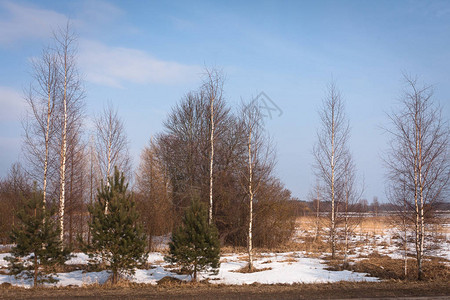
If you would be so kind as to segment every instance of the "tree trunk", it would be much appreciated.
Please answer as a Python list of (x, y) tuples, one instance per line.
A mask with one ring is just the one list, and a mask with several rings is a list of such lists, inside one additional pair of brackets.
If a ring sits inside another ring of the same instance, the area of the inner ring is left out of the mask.
[(249, 173), (249, 218), (248, 239), (248, 250), (249, 262), (248, 267), (249, 271), (253, 271), (253, 266), (252, 245), (252, 230), (253, 208), (253, 197), (252, 176), (253, 178), (252, 159), (251, 140), (252, 132), (250, 128), (248, 139), (248, 151)]
[(422, 263), (423, 253), (424, 228), (423, 227), (424, 223), (423, 214), (423, 201), (421, 173), (422, 173), (421, 166), (422, 168), (421, 144), (420, 142), (422, 139), (420, 128), (420, 124), (418, 124), (418, 108), (416, 108), (415, 119), (415, 153), (414, 162), (415, 160), (414, 169), (414, 189), (415, 211), (416, 212), (415, 227), (416, 234), (415, 235), (416, 253), (418, 272), (417, 277), (419, 281), (423, 279)]
[[(89, 189), (90, 197), (89, 202), (92, 207), (93, 203), (93, 197), (94, 189), (93, 185), (94, 175), (93, 167), (94, 163), (93, 162), (94, 157), (93, 154), (93, 140), (91, 137), (90, 156), (90, 176)], [(89, 225), (88, 227), (88, 234), (87, 241), (88, 245), (90, 245), (91, 235), (91, 230)], [(91, 219), (90, 213), (89, 215), (89, 219)]]
[(348, 252), (349, 244), (348, 237), (349, 233), (348, 224), (348, 215), (347, 217), (348, 212), (346, 212), (345, 221), (345, 229), (344, 227), (345, 233), (345, 247), (344, 262), (344, 266), (347, 266), (348, 264)]
[(316, 232), (314, 240), (314, 242), (318, 239), (319, 235), (320, 219), (320, 199), (319, 186), (317, 186), (317, 200), (316, 217)]
[(197, 260), (195, 260), (194, 265), (193, 280), (191, 281), (196, 282), (197, 280)]
[(405, 281), (407, 278), (407, 231), (406, 220), (406, 216), (404, 216), (403, 224), (404, 228), (404, 273)]
[(331, 148), (331, 198), (332, 196), (331, 203), (331, 222), (330, 235), (331, 243), (332, 259), (336, 258), (335, 257), (336, 242), (335, 239), (335, 171), (334, 156), (335, 152), (334, 145), (335, 134), (334, 129), (335, 131), (334, 124), (334, 109), (332, 109), (332, 126), (331, 131), (332, 129)]
[[(423, 184), (422, 177), (422, 148), (420, 142), (419, 144), (419, 182), (420, 204), (420, 239), (419, 244), (420, 260), (418, 263), (418, 280), (423, 280), (423, 271), (422, 267), (424, 246), (425, 231), (424, 208)], [(420, 127), (419, 129), (419, 135), (420, 133)]]
[(38, 275), (38, 269), (39, 269), (37, 257), (35, 252), (34, 254), (34, 287), (38, 286), (37, 285)]
[(211, 115), (211, 120), (210, 118), (211, 123), (210, 142), (211, 146), (210, 163), (210, 184), (209, 203), (209, 224), (212, 224), (213, 212), (213, 170), (214, 148), (214, 97), (215, 96), (211, 95), (210, 103)]
[(70, 158), (70, 165), (71, 163), (70, 170), (70, 176), (69, 195), (69, 199), (68, 203), (69, 209), (69, 245), (70, 249), (72, 247), (73, 237), (73, 214), (74, 206), (73, 201), (74, 199), (73, 194), (73, 190), (74, 170), (74, 161), (73, 163), (74, 157), (74, 153), (71, 153)]
[(153, 249), (152, 235), (150, 234), (148, 234), (148, 250), (150, 253)]
[(48, 166), (49, 144), (49, 139), (50, 123), (50, 119), (52, 111), (51, 106), (51, 93), (50, 78), (51, 74), (50, 72), (50, 68), (49, 66), (49, 70), (48, 93), (48, 98), (47, 115), (47, 119), (45, 137), (45, 150), (44, 167), (43, 188), (43, 208), (45, 212), (46, 204), (46, 198), (47, 178)]
[(65, 186), (66, 164), (67, 138), (67, 77), (68, 67), (67, 62), (67, 49), (65, 49), (64, 58), (64, 84), (63, 107), (63, 123), (62, 138), (61, 155), (60, 178), (60, 204), (59, 208), (60, 224), (60, 239), (62, 243), (64, 239), (64, 225), (65, 203)]
[(112, 282), (113, 285), (116, 285), (118, 281), (118, 271), (117, 269), (113, 269), (113, 273)]
[[(109, 188), (110, 185), (109, 180), (111, 169), (111, 162), (112, 142), (112, 124), (111, 119), (108, 124), (108, 141), (107, 160), (107, 166), (106, 183)], [(105, 205), (105, 216), (108, 212), (108, 202), (106, 202)]]

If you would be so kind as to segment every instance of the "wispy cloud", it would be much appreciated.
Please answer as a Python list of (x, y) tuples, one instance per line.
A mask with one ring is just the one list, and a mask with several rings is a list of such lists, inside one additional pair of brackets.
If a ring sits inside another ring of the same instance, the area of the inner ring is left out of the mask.
[(148, 53), (144, 51), (136, 49), (120, 47), (111, 47), (95, 41), (82, 40), (80, 44), (79, 62), (81, 67), (86, 74), (87, 80), (94, 83), (115, 87), (123, 87), (124, 82), (146, 84), (150, 83), (165, 84), (176, 84), (190, 82), (198, 77), (201, 71), (201, 67), (194, 65), (187, 65), (176, 62), (157, 59)]
[(27, 6), (7, 1), (5, 2), (0, 2), (0, 45), (8, 46), (18, 41), (33, 38), (48, 38), (52, 33), (52, 28), (65, 24), (68, 21), (66, 16), (55, 11), (38, 8), (28, 5)]
[(23, 98), (21, 93), (20, 93), (15, 90), (8, 87), (0, 86), (0, 119), (3, 121), (18, 121), (25, 108), (25, 102)]
[(102, 23), (106, 24), (111, 22), (115, 20), (124, 14), (123, 10), (116, 6), (112, 4), (105, 1), (99, 0), (85, 0), (78, 2), (74, 3), (75, 7), (79, 7), (79, 13), (76, 15), (81, 19), (82, 19), (87, 23)]
[[(93, 40), (80, 39), (79, 61), (88, 81), (99, 84), (115, 87), (122, 87), (127, 83), (135, 83), (146, 84), (150, 83), (165, 84), (176, 84), (188, 82), (196, 79), (201, 71), (201, 67), (193, 65), (188, 65), (172, 61), (161, 60), (142, 50), (122, 47), (112, 47)], [(0, 46), (10, 46), (21, 41), (33, 39), (47, 39), (51, 36), (54, 29), (65, 25), (68, 19), (66, 15), (53, 10), (40, 8), (28, 3), (15, 3), (11, 1), (0, 1)], [(70, 20), (82, 32), (89, 33), (95, 28), (101, 28), (100, 24), (106, 25), (112, 23), (124, 13), (121, 9), (107, 2), (99, 0), (77, 2), (74, 6), (79, 13), (75, 13), (75, 19)]]

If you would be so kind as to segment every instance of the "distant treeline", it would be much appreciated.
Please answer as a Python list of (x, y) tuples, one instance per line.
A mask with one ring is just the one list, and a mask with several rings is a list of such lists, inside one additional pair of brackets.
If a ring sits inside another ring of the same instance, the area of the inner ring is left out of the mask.
[[(375, 214), (401, 211), (401, 207), (397, 205), (390, 203), (371, 203), (369, 204), (367, 200), (363, 199), (361, 201), (355, 204), (349, 206), (348, 212), (355, 213), (371, 213)], [(317, 211), (317, 202), (314, 200), (309, 201), (305, 200), (290, 200), (290, 206), (292, 207), (293, 211), (296, 216), (311, 216), (316, 215)], [(319, 212), (321, 216), (324, 213), (330, 212), (331, 208), (331, 201), (321, 201), (319, 205)], [(448, 202), (435, 203), (436, 211), (450, 211), (450, 203)]]

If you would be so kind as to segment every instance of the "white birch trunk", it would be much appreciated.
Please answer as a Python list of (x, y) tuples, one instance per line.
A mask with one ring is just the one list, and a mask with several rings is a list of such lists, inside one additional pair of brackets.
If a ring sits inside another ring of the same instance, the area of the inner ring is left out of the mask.
[(68, 70), (67, 53), (67, 49), (63, 49), (65, 50), (64, 55), (64, 84), (63, 107), (63, 121), (62, 140), (61, 155), (60, 178), (60, 205), (59, 209), (60, 221), (60, 240), (63, 241), (64, 235), (64, 226), (65, 204), (65, 184), (66, 162), (67, 140), (67, 74)]
[(406, 221), (406, 217), (405, 215), (403, 220), (404, 232), (404, 271), (405, 281), (407, 278), (407, 243), (407, 228)]
[(212, 224), (213, 212), (213, 169), (214, 149), (214, 96), (211, 96), (211, 100), (210, 104), (211, 108), (211, 127), (210, 142), (211, 146), (210, 163), (210, 184), (209, 203), (209, 219), (208, 217), (209, 224)]
[[(112, 143), (112, 120), (110, 119), (108, 123), (108, 141), (107, 148), (108, 146), (107, 153), (107, 161), (106, 180), (106, 184), (108, 188), (110, 185), (110, 181), (111, 163)], [(105, 205), (105, 216), (108, 212), (108, 202), (106, 202)]]
[[(418, 172), (419, 180), (419, 190), (420, 204), (419, 202), (420, 208), (420, 212), (419, 216), (420, 220), (420, 230), (419, 251), (419, 255), (420, 259), (418, 262), (418, 279), (421, 280), (423, 279), (423, 272), (422, 267), (424, 243), (425, 228), (424, 213), (424, 199), (423, 192), (422, 169), (422, 150), (421, 143), (418, 144), (419, 150)], [(422, 140), (421, 131), (419, 126), (419, 135), (421, 140)]]
[(248, 152), (249, 174), (249, 218), (248, 239), (248, 249), (249, 263), (248, 268), (249, 266), (249, 271), (253, 271), (253, 266), (252, 245), (252, 230), (253, 208), (253, 192), (252, 179), (253, 175), (252, 160), (252, 156), (251, 141), (252, 131), (250, 127), (250, 129), (248, 139)]
[(423, 198), (421, 182), (421, 156), (420, 143), (421, 139), (420, 126), (418, 123), (418, 107), (416, 102), (415, 123), (415, 146), (414, 169), (414, 193), (415, 215), (415, 243), (416, 253), (418, 272), (418, 279), (421, 280), (422, 278), (422, 269), (423, 247), (423, 235), (424, 231), (423, 224), (424, 226), (423, 213)]
[(49, 142), (50, 121), (51, 113), (52, 115), (51, 98), (51, 66), (49, 62), (49, 69), (47, 85), (48, 100), (47, 107), (47, 120), (46, 124), (45, 141), (45, 151), (44, 166), (43, 187), (43, 208), (45, 212), (46, 204), (46, 196), (47, 182), (48, 164)]
[(330, 233), (331, 243), (332, 259), (336, 258), (335, 257), (336, 242), (335, 239), (335, 161), (334, 163), (335, 149), (334, 145), (335, 143), (335, 123), (334, 116), (335, 112), (334, 111), (335, 107), (333, 105), (332, 110), (332, 117), (331, 115), (332, 121), (332, 126), (331, 131), (332, 129), (331, 146), (331, 224)]

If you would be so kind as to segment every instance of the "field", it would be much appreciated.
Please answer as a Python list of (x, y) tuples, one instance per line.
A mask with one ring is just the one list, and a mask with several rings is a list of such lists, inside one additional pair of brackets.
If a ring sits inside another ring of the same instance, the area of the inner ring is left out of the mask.
[(195, 284), (187, 283), (175, 285), (150, 285), (134, 284), (126, 286), (112, 287), (97, 286), (61, 288), (40, 288), (34, 289), (12, 288), (0, 288), (0, 299), (96, 299), (100, 298), (113, 299), (230, 299), (236, 298), (241, 299), (336, 299), (368, 297), (373, 298), (409, 297), (428, 296), (434, 299), (449, 299), (444, 296), (450, 295), (450, 288), (447, 282), (390, 282), (365, 282), (361, 283), (343, 282), (328, 284), (304, 284), (282, 285), (214, 285), (202, 283)]
[[(241, 298), (269, 298), (281, 295), (283, 298), (300, 297), (307, 299), (309, 294), (324, 298), (335, 298), (335, 289), (345, 290), (347, 297), (353, 297), (369, 290), (374, 290), (369, 294), (374, 296), (429, 295), (449, 295), (450, 265), (450, 230), (447, 218), (442, 223), (432, 225), (427, 237), (426, 254), (424, 265), (426, 282), (415, 282), (416, 271), (412, 236), (408, 236), (408, 257), (407, 264), (408, 276), (404, 277), (404, 257), (402, 231), (394, 225), (387, 216), (367, 217), (357, 225), (353, 226), (349, 241), (348, 263), (344, 264), (343, 256), (344, 242), (341, 238), (338, 244), (338, 256), (333, 261), (330, 256), (326, 230), (322, 229), (325, 220), (321, 218), (319, 234), (316, 236), (317, 219), (313, 217), (300, 217), (297, 221), (297, 232), (291, 243), (275, 249), (256, 249), (255, 258), (255, 266), (258, 272), (248, 273), (239, 271), (246, 265), (246, 255), (243, 249), (226, 247), (222, 250), (220, 271), (216, 274), (201, 274), (199, 283), (190, 283), (190, 275), (182, 274), (176, 266), (171, 266), (164, 261), (165, 246), (163, 242), (159, 252), (150, 252), (147, 268), (136, 270), (135, 275), (122, 280), (119, 287), (111, 287), (108, 282), (109, 274), (107, 270), (92, 270), (87, 264), (88, 257), (82, 253), (74, 253), (74, 256), (58, 274), (59, 282), (45, 288), (33, 289), (36, 293), (23, 289), (31, 286), (31, 282), (18, 279), (8, 275), (6, 260), (8, 247), (2, 247), (4, 253), (0, 254), (0, 281), (3, 297), (33, 297), (39, 295), (46, 298), (67, 296), (87, 297), (121, 295), (125, 298), (140, 297), (157, 297), (163, 293), (165, 298), (178, 298), (182, 295), (194, 298), (205, 293), (214, 298), (228, 298), (238, 293)], [(345, 294), (339, 293), (340, 298)]]

